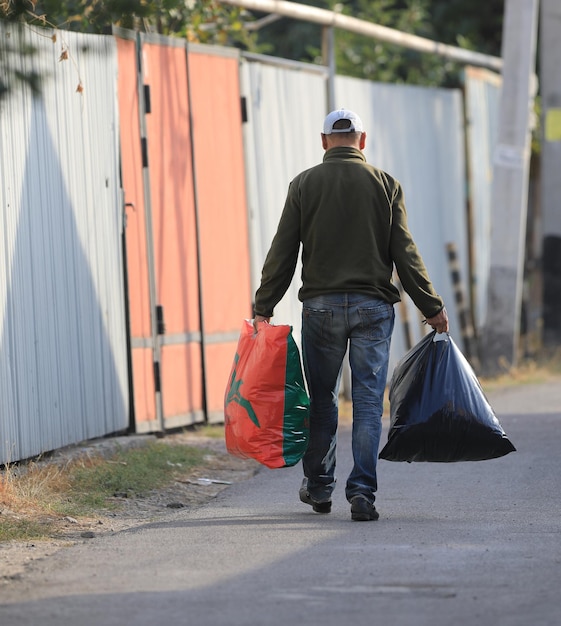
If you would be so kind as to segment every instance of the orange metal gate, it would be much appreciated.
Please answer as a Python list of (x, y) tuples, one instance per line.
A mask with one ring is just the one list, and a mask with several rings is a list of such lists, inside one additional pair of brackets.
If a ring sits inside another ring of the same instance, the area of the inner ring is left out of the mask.
[(184, 41), (115, 31), (118, 36), (122, 166), (123, 185), (127, 207), (127, 258), (135, 421), (137, 432), (161, 430), (207, 420), (223, 420), (223, 395), (243, 317), (251, 316), (248, 234), (238, 68), (238, 59), (229, 50), (201, 47), (186, 49)]
[(252, 316), (251, 301), (249, 242), (242, 129), (241, 98), (239, 88), (239, 60), (237, 54), (221, 49), (213, 53), (208, 47), (189, 46), (189, 75), (191, 104), (194, 123), (193, 133), (199, 222), (203, 340), (205, 367), (205, 395), (208, 418), (212, 421), (223, 420), (223, 395), (235, 352), (243, 318)]

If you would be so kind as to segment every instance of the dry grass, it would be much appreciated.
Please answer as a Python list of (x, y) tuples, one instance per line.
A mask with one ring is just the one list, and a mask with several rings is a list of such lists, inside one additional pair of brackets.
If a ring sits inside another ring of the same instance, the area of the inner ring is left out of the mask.
[(0, 475), (0, 540), (33, 540), (53, 533), (52, 502), (50, 495), (55, 491), (63, 492), (69, 483), (63, 468), (52, 466), (40, 467), (35, 463), (31, 463), (24, 471), (18, 466), (7, 466)]
[(25, 467), (20, 467), (13, 465), (7, 466), (0, 477), (0, 504), (4, 507), (32, 512), (36, 510), (44, 510), (49, 508), (50, 497), (52, 492), (61, 492), (68, 488), (68, 476), (64, 468), (53, 465), (41, 466), (37, 463), (33, 462)]
[(136, 497), (162, 486), (179, 474), (191, 471), (194, 466), (202, 466), (206, 463), (204, 448), (167, 444), (160, 441), (129, 450), (118, 450), (109, 457), (100, 455), (80, 457), (62, 464), (35, 461), (27, 463), (7, 465), (0, 473), (0, 542), (14, 539), (23, 540), (37, 539), (56, 535), (56, 522), (66, 517), (86, 517), (100, 510), (108, 511), (116, 507), (115, 496)]
[(42, 463), (40, 459), (28, 463), (7, 465), (0, 474), (0, 541), (13, 540), (33, 540), (56, 535), (56, 522), (69, 513), (66, 509), (71, 501), (72, 481), (76, 470), (101, 460), (84, 459), (61, 465), (53, 463)]
[(502, 363), (502, 372), (496, 376), (488, 378), (482, 376), (479, 380), (483, 388), (486, 392), (519, 385), (536, 384), (561, 379), (561, 353), (557, 352), (554, 354), (537, 360), (533, 359), (523, 359), (517, 367), (509, 367), (507, 363)]

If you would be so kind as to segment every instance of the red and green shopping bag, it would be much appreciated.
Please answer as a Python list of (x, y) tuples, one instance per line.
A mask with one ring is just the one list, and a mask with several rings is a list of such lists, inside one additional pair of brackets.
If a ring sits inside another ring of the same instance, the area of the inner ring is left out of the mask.
[(228, 452), (235, 456), (254, 459), (270, 468), (294, 466), (303, 456), (307, 448), (309, 433), (309, 400), (304, 384), (299, 352), (293, 337), (291, 326), (260, 323), (256, 334), (251, 321), (245, 320), (242, 328), (234, 361), (225, 395), (225, 438)]

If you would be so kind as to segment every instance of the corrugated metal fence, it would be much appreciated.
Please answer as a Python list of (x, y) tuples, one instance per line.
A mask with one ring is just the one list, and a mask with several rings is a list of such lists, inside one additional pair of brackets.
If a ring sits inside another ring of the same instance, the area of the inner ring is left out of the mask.
[[(186, 45), (185, 41), (120, 31), (106, 37), (63, 33), (63, 44), (25, 30), (24, 37), (39, 49), (35, 58), (19, 60), (47, 75), (42, 98), (33, 100), (25, 89), (0, 103), (0, 192), (3, 205), (2, 314), (0, 462), (14, 461), (75, 442), (129, 428), (143, 433), (222, 418), (222, 398), (243, 317), (251, 316), (251, 299), (293, 175), (321, 160), (320, 127), (326, 111), (325, 68), (242, 54), (232, 49)], [(408, 202), (410, 224), (437, 288), (445, 298), (455, 327), (457, 320), (446, 258), (446, 243), (455, 243), (466, 281), (469, 273), (466, 207), (464, 121), (460, 91), (376, 84), (338, 76), (336, 86), (338, 103), (360, 112), (368, 132), (366, 158), (402, 180)], [(292, 323), (297, 338), (300, 330), (299, 269), (294, 282), (276, 312), (275, 323)], [(402, 355), (410, 338), (400, 329), (410, 317), (414, 340), (424, 332), (410, 303), (399, 309), (391, 363)], [(59, 62), (61, 49), (68, 49), (70, 62)], [(490, 115), (483, 105), (473, 115)], [(82, 80), (84, 92), (74, 92)]]
[[(22, 71), (33, 70), (46, 77), (41, 98), (32, 98), (26, 89), (19, 90), (0, 103), (0, 193), (2, 200), (0, 227), (2, 240), (1, 267), (0, 424), (0, 462), (13, 461), (76, 442), (127, 428), (130, 417), (126, 361), (127, 357), (121, 244), (122, 222), (119, 173), (115, 41), (109, 37), (86, 37), (67, 32), (56, 43), (28, 29), (21, 32), (22, 42), (38, 51), (32, 58), (21, 55), (12, 59)], [(2, 42), (17, 46), (18, 32), (5, 27), (0, 31)], [(81, 76), (88, 76), (89, 89), (82, 97), (75, 92)], [(58, 63), (62, 47), (72, 50), (72, 62)]]

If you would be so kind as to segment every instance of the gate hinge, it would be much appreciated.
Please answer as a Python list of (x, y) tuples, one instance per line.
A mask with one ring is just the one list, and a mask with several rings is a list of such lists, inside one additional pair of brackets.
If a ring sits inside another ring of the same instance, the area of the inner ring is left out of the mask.
[(161, 389), (161, 384), (160, 363), (156, 360), (153, 365), (154, 365), (154, 379), (155, 391), (160, 393)]

